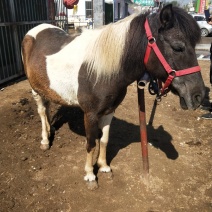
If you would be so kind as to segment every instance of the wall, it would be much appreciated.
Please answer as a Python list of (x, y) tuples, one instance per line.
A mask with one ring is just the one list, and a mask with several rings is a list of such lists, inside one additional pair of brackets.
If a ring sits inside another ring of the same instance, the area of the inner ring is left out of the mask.
[[(69, 19), (73, 16), (79, 16), (84, 17), (84, 21), (85, 19), (85, 14), (86, 16), (85, 11), (85, 0), (81, 0), (79, 0), (79, 3), (77, 5), (77, 10), (75, 13), (74, 9), (68, 9), (68, 19)], [(86, 0), (87, 1), (92, 1), (90, 0)]]
[(104, 1), (102, 0), (93, 0), (93, 8), (94, 28), (97, 28), (103, 26), (105, 22), (104, 18), (105, 16), (105, 8)]
[[(126, 11), (125, 1), (123, 0), (115, 0), (114, 3), (114, 20), (115, 22), (121, 19), (122, 19), (127, 16)], [(120, 15), (119, 13), (118, 9), (119, 11), (118, 5), (120, 5)]]

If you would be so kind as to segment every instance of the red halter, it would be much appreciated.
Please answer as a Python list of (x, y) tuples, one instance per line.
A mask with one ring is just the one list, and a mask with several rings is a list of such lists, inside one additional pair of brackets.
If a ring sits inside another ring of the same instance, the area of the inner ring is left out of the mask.
[(145, 28), (148, 41), (148, 45), (147, 46), (145, 55), (144, 60), (144, 64), (147, 65), (151, 50), (152, 48), (166, 71), (168, 73), (168, 77), (162, 89), (161, 94), (164, 94), (165, 90), (167, 90), (169, 86), (172, 82), (175, 77), (177, 77), (194, 73), (200, 71), (200, 67), (198, 66), (196, 66), (182, 70), (178, 70), (176, 71), (171, 68), (163, 56), (158, 47), (156, 43), (156, 39), (152, 36), (151, 30), (147, 19), (146, 18), (145, 24)]

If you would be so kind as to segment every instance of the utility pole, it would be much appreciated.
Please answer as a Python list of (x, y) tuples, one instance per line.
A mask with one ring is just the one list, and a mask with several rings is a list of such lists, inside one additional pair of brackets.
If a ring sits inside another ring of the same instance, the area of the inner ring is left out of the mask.
[(105, 16), (105, 11), (104, 13), (105, 9), (105, 1), (103, 0), (92, 0), (93, 2), (92, 1), (93, 5), (93, 14), (94, 28), (97, 28), (103, 26), (105, 22), (104, 18)]

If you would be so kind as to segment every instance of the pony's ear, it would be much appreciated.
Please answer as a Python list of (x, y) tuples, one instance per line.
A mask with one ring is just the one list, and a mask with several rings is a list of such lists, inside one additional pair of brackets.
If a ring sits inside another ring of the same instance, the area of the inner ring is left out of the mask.
[(170, 4), (166, 6), (161, 10), (160, 15), (160, 21), (162, 25), (161, 27), (165, 29), (169, 29), (169, 28), (173, 27), (174, 23), (174, 17), (172, 9), (172, 4)]

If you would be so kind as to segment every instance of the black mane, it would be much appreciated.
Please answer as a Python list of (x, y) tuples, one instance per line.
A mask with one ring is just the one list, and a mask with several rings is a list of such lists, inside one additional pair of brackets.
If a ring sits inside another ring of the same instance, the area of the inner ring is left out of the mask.
[(173, 9), (175, 20), (175, 24), (177, 24), (177, 25), (186, 36), (189, 40), (192, 45), (193, 46), (194, 46), (199, 42), (201, 38), (201, 34), (200, 29), (197, 23), (193, 17), (184, 10), (180, 8), (176, 7), (171, 8)]

